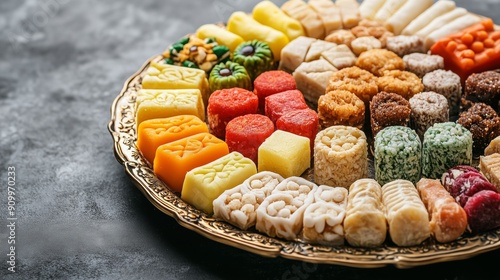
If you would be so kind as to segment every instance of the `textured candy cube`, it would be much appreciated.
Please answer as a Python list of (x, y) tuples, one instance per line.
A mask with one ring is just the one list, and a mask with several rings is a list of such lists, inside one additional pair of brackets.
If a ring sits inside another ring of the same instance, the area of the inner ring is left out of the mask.
[(307, 109), (302, 110), (292, 111), (287, 112), (278, 119), (276, 123), (276, 129), (286, 131), (302, 136), (306, 137), (310, 139), (311, 147), (312, 152), (314, 145), (314, 140), (318, 131), (318, 126), (319, 122), (318, 115), (315, 110)]
[(188, 203), (208, 214), (213, 214), (213, 201), (225, 191), (233, 188), (242, 183), (249, 177), (257, 173), (255, 164), (249, 159), (237, 152), (232, 152), (218, 159), (206, 164), (193, 169), (186, 174), (181, 194), (181, 198)]
[(229, 152), (227, 144), (223, 141), (208, 133), (200, 133), (195, 135), (186, 137), (179, 140), (162, 145), (157, 149), (153, 166), (155, 174), (175, 192), (181, 192), (186, 173), (194, 168), (204, 165), (228, 154)]
[(280, 130), (276, 130), (273, 134), (264, 141), (258, 150), (258, 171), (271, 171), (277, 173), (286, 178), (292, 176), (300, 176), (306, 169), (310, 167), (311, 156), (310, 147), (310, 142), (308, 138), (284, 131)]
[(289, 90), (293, 90), (296, 89), (296, 83), (292, 75), (280, 70), (273, 70), (271, 71), (267, 71), (259, 75), (254, 81), (254, 92), (257, 96), (259, 100), (259, 109), (262, 113), (264, 111), (265, 99), (266, 97), (271, 95)]
[(203, 120), (205, 120), (204, 106), (200, 91), (197, 89), (182, 89), (180, 90), (139, 90), (136, 102), (136, 122), (138, 126), (144, 120), (160, 118), (166, 118), (181, 115), (193, 115)]
[(265, 113), (274, 123), (284, 114), (289, 111), (307, 109), (308, 107), (305, 101), (304, 97), (300, 91), (296, 90), (289, 90), (275, 94), (274, 94), (265, 98), (265, 105), (264, 109)]
[(446, 122), (444, 123), (436, 123), (425, 132), (423, 141), (422, 156), (422, 174), (428, 178), (441, 178), (442, 174), (452, 167), (459, 165), (472, 165), (472, 134), (461, 125), (451, 122)]
[(415, 183), (420, 179), (421, 171), (421, 142), (415, 131), (407, 127), (399, 126), (391, 126), (381, 130), (376, 136), (374, 145), (375, 149), (375, 172), (376, 180), (382, 185), (398, 179), (404, 179)]
[(172, 65), (155, 63), (153, 62), (148, 68), (145, 75), (142, 80), (142, 89), (198, 89), (200, 92), (204, 102), (206, 103), (210, 94), (208, 80), (205, 71), (202, 70)]
[(145, 158), (152, 164), (154, 160), (156, 149), (160, 146), (169, 142), (181, 139), (188, 136), (194, 135), (199, 133), (208, 132), (208, 128), (206, 124), (197, 117), (190, 115), (181, 115), (168, 118), (153, 119), (144, 121), (139, 125), (138, 130), (137, 146)]

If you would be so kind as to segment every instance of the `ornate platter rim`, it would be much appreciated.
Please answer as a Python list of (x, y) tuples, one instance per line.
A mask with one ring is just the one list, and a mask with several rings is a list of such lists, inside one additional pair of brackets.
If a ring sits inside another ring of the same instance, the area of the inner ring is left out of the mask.
[(355, 248), (347, 245), (339, 247), (332, 247), (308, 244), (298, 241), (288, 241), (270, 237), (253, 230), (243, 231), (227, 223), (212, 218), (184, 202), (161, 181), (156, 177), (149, 164), (142, 156), (136, 146), (135, 101), (137, 91), (141, 86), (141, 79), (150, 63), (161, 60), (161, 54), (147, 60), (138, 71), (127, 79), (121, 91), (110, 106), (111, 116), (108, 127), (114, 142), (114, 153), (118, 162), (124, 166), (126, 172), (132, 181), (153, 205), (162, 212), (172, 217), (182, 226), (214, 241), (248, 251), (252, 253), (266, 257), (278, 257), (314, 263), (331, 264), (362, 268), (371, 268), (392, 265), (399, 268), (407, 268), (449, 261), (463, 260), (490, 251), (500, 248), (500, 229), (476, 235), (466, 235), (454, 242), (443, 244), (430, 240), (425, 241), (422, 245), (410, 247), (399, 247), (387, 242), (382, 247), (374, 248)]

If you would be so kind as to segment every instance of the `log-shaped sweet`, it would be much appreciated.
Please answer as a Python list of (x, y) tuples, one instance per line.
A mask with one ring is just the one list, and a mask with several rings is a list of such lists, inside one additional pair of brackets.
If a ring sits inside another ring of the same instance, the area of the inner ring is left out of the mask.
[(388, 31), (392, 32), (398, 36), (402, 31), (411, 21), (419, 16), (423, 12), (433, 5), (433, 0), (420, 0), (418, 1), (408, 1), (405, 3), (394, 13), (387, 19), (384, 25)]
[(386, 240), (387, 226), (386, 218), (384, 212), (384, 206), (382, 202), (382, 194), (381, 187), (374, 179), (360, 179), (355, 182), (349, 187), (349, 191), (345, 218), (343, 223), (344, 227), (345, 239), (351, 246), (360, 247), (378, 247)]
[(202, 39), (211, 38), (215, 38), (215, 39), (219, 45), (224, 45), (229, 48), (232, 53), (239, 44), (243, 43), (244, 39), (222, 27), (215, 24), (204, 24), (197, 29), (196, 33), (197, 37)]
[(472, 165), (472, 135), (469, 131), (459, 124), (451, 122), (446, 122), (444, 123), (436, 123), (425, 132), (423, 140), (422, 157), (422, 174), (428, 178), (441, 178), (442, 174), (452, 167), (459, 165)]
[(360, 4), (359, 8), (360, 16), (365, 19), (373, 20), (376, 14), (386, 1), (387, 0), (365, 0)]
[(286, 131), (302, 136), (309, 138), (311, 146), (311, 151), (313, 151), (315, 138), (318, 131), (318, 126), (319, 122), (318, 115), (315, 110), (308, 109), (289, 111), (282, 115), (276, 122), (276, 129)]
[(480, 167), (481, 173), (498, 189), (496, 190), (500, 192), (500, 154), (498, 153), (494, 153), (489, 155), (484, 156), (480, 156)]
[(241, 184), (231, 189), (225, 191), (213, 201), (214, 218), (221, 219), (234, 225), (241, 229), (245, 230), (255, 225), (256, 221), (256, 210), (266, 197), (270, 195), (272, 191), (280, 182), (284, 180), (280, 175), (270, 172), (260, 172), (251, 176)]
[(265, 115), (269, 117), (274, 123), (284, 114), (289, 111), (300, 110), (307, 109), (308, 107), (305, 101), (303, 94), (298, 90), (289, 90), (283, 92), (277, 93), (269, 96), (265, 98), (265, 103), (264, 107)]
[(213, 201), (225, 191), (233, 188), (242, 183), (249, 177), (257, 173), (255, 164), (249, 159), (237, 152), (233, 152), (199, 167), (193, 169), (186, 174), (182, 189), (181, 199), (209, 215), (213, 213)]
[(137, 146), (148, 162), (152, 165), (154, 161), (155, 154), (158, 147), (169, 142), (181, 139), (188, 136), (194, 135), (199, 133), (208, 132), (208, 128), (206, 124), (197, 117), (190, 115), (181, 115), (168, 118), (152, 119), (141, 122), (138, 128)]
[(181, 192), (183, 187), (184, 180), (186, 173), (194, 168), (204, 165), (228, 154), (229, 152), (227, 144), (223, 141), (208, 133), (199, 133), (185, 138), (162, 145), (157, 148), (153, 166), (155, 174), (175, 192)]
[(199, 89), (205, 105), (208, 100), (209, 94), (209, 84), (204, 70), (190, 68), (152, 62), (146, 71), (146, 73), (142, 81), (142, 89)]
[(382, 185), (398, 179), (404, 179), (412, 182), (416, 182), (420, 179), (421, 171), (421, 142), (416, 132), (409, 128), (400, 126), (390, 126), (380, 131), (375, 138), (374, 149), (375, 147), (375, 176), (377, 181)]
[(277, 130), (262, 143), (258, 150), (258, 171), (271, 171), (277, 173), (286, 178), (292, 176), (300, 176), (306, 169), (310, 167), (311, 156), (309, 139), (292, 133), (280, 130)]
[(159, 118), (165, 118), (180, 115), (192, 115), (196, 116), (202, 120), (205, 120), (205, 116), (204, 105), (200, 91), (197, 89), (181, 89), (177, 90), (140, 90), (137, 95), (136, 104), (136, 122), (138, 126), (144, 120)]
[(233, 13), (230, 17), (227, 23), (227, 29), (232, 32), (242, 37), (246, 41), (257, 40), (265, 42), (268, 44), (272, 51), (275, 61), (279, 61), (280, 59), (282, 49), (289, 41), (288, 37), (283, 33), (268, 26), (262, 24), (255, 20), (244, 12), (239, 11)]
[(272, 71), (267, 71), (259, 75), (254, 81), (254, 92), (257, 96), (259, 100), (259, 111), (264, 113), (265, 102), (265, 98), (271, 95), (289, 90), (296, 90), (296, 83), (292, 75), (284, 71), (278, 70), (270, 70)]
[(368, 176), (368, 157), (367, 138), (362, 130), (348, 126), (332, 126), (319, 132), (315, 138), (314, 149), (314, 178), (316, 183), (347, 188), (357, 180)]
[(324, 28), (323, 23), (318, 15), (308, 4), (301, 0), (289, 0), (282, 5), (281, 8), (287, 15), (299, 21), (302, 25), (304, 29), (306, 36), (319, 39), (323, 39), (325, 36), (325, 32)]
[(430, 219), (430, 227), (431, 233), (437, 241), (443, 243), (452, 241), (457, 239), (464, 233), (467, 227), (467, 215), (463, 209), (446, 190), (438, 180), (434, 180), (422, 178), (416, 185), (422, 200), (428, 211)]
[(241, 116), (232, 119), (227, 125), (225, 131), (225, 140), (228, 145), (230, 151), (236, 151), (241, 153), (252, 160), (257, 164), (258, 162), (258, 151), (259, 147), (274, 131), (274, 125), (270, 119), (264, 115), (254, 114), (249, 114)]
[(407, 246), (418, 245), (430, 236), (429, 215), (424, 204), (420, 198), (419, 194), (413, 183), (407, 180), (395, 180), (382, 186), (382, 196), (386, 211), (386, 215), (391, 239), (397, 246)]
[(252, 17), (261, 24), (265, 25), (282, 32), (287, 36), (290, 41), (295, 39), (300, 36), (304, 36), (305, 34), (304, 30), (300, 22), (284, 13), (280, 8), (270, 1), (265, 0), (259, 3), (255, 6), (252, 12)]
[(257, 113), (258, 107), (258, 97), (253, 92), (240, 88), (232, 88), (228, 89), (217, 90), (210, 95), (207, 108), (207, 115), (210, 132), (221, 139), (225, 139), (226, 128), (227, 124), (234, 118), (248, 114), (253, 114)]
[[(281, 182), (275, 189), (271, 195), (267, 197), (257, 209), (257, 214), (256, 229), (261, 232), (265, 233), (272, 237), (278, 237), (290, 240), (295, 240), (302, 229), (303, 225), (303, 214), (306, 209), (314, 200), (314, 193), (317, 189), (317, 185), (300, 177), (293, 177), (293, 176)], [(279, 189), (282, 191), (275, 191)]]
[(304, 240), (310, 243), (314, 243), (333, 246), (344, 244), (344, 238), (343, 221), (345, 217), (345, 213), (347, 202), (348, 192), (346, 188), (322, 185), (314, 192), (315, 201), (306, 210), (304, 214), (303, 227), (303, 236)]
[(439, 0), (430, 7), (415, 18), (402, 30), (401, 34), (408, 35), (414, 35), (420, 30), (427, 26), (431, 21), (448, 12), (456, 8), (455, 1), (443, 0)]

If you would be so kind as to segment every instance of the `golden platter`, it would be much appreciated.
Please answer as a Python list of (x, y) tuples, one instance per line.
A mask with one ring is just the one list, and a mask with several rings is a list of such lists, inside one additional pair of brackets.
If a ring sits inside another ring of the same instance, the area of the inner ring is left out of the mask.
[(399, 247), (387, 241), (382, 247), (374, 248), (357, 248), (346, 245), (339, 247), (331, 247), (308, 244), (300, 241), (288, 241), (269, 237), (254, 230), (243, 231), (225, 222), (214, 219), (184, 202), (161, 181), (157, 178), (152, 169), (137, 149), (136, 145), (137, 133), (135, 119), (135, 105), (137, 92), (141, 87), (141, 82), (147, 68), (151, 62), (161, 61), (162, 56), (155, 56), (150, 59), (133, 75), (126, 81), (120, 93), (116, 98), (111, 106), (111, 118), (108, 127), (114, 141), (114, 152), (117, 159), (124, 166), (127, 173), (135, 184), (153, 205), (163, 212), (172, 217), (182, 226), (187, 228), (215, 241), (251, 252), (266, 257), (280, 257), (314, 263), (332, 264), (364, 268), (382, 267), (388, 265), (393, 265), (399, 268), (405, 268), (470, 258), (476, 255), (500, 248), (500, 228), (486, 233), (475, 235), (464, 235), (458, 240), (444, 244), (438, 243), (431, 239), (418, 246), (406, 247)]

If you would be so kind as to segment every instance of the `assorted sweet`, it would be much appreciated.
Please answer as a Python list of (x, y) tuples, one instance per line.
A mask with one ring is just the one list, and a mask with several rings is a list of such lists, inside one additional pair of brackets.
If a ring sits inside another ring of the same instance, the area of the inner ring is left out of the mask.
[(444, 62), (442, 57), (438, 55), (432, 55), (421, 53), (412, 53), (404, 56), (403, 60), (405, 64), (405, 69), (415, 74), (421, 78), (426, 74), (435, 70), (442, 69), (444, 68)]
[(208, 214), (213, 214), (213, 201), (225, 191), (233, 188), (245, 181), (249, 177), (257, 173), (256, 167), (254, 162), (237, 152), (232, 152), (228, 154), (201, 166), (195, 168), (186, 173), (180, 198), (198, 209)]
[(214, 67), (210, 73), (209, 78), (210, 90), (211, 94), (217, 90), (226, 89), (237, 87), (248, 90), (252, 90), (252, 83), (251, 79), (246, 70), (246, 68), (239, 64), (231, 61), (227, 61), (229, 62), (219, 64)]
[(255, 79), (253, 84), (254, 92), (257, 96), (259, 100), (259, 111), (263, 112), (264, 110), (266, 97), (274, 94), (290, 90), (295, 90), (297, 87), (296, 82), (293, 77), (289, 74), (283, 71), (279, 70), (271, 70), (273, 71), (268, 71), (261, 74)]
[[(500, 227), (500, 118), (495, 111), (500, 111), (500, 73), (497, 69), (499, 34), (492, 21), (472, 14), (448, 0), (430, 1), (364, 0), (360, 6), (356, 0), (289, 0), (280, 7), (265, 0), (256, 5), (251, 14), (235, 11), (225, 25), (207, 24), (173, 44), (144, 71), (140, 78), (141, 86), (130, 100), (135, 102), (137, 146), (145, 161), (152, 163), (154, 174), (187, 203), (214, 218), (225, 221), (243, 230), (256, 230), (273, 237), (328, 246), (342, 246), (345, 239), (350, 246), (376, 247), (384, 244), (388, 232), (393, 243), (399, 246), (416, 246), (430, 236), (441, 244), (457, 240), (467, 231), (472, 235)], [(370, 131), (374, 141), (374, 180), (368, 170), (368, 139), (362, 129)], [(480, 172), (472, 167), (474, 154), (479, 160)], [(313, 181), (294, 176), (311, 176)]]
[(230, 51), (228, 47), (224, 45), (219, 45), (215, 39), (216, 38), (209, 38), (201, 39), (193, 35), (188, 37), (183, 38), (179, 41), (171, 45), (168, 50), (163, 53), (165, 63), (167, 64), (187, 67), (192, 68), (198, 68), (208, 73), (212, 68), (214, 66), (220, 62), (223, 62), (228, 60), (230, 56)]
[(422, 200), (426, 207), (429, 214), (430, 222), (430, 230), (432, 235), (438, 242), (445, 243), (458, 239), (465, 231), (467, 227), (467, 216), (463, 208), (459, 205), (445, 188), (441, 184), (439, 180), (435, 180), (422, 178), (416, 185)]
[(178, 115), (168, 118), (159, 118), (147, 120), (140, 123), (137, 130), (137, 146), (141, 153), (152, 166), (157, 148), (162, 145), (189, 136), (204, 132), (208, 132), (207, 124), (194, 115)]
[(491, 19), (487, 19), (473, 25), (468, 24), (455, 31), (461, 31), (440, 40), (432, 46), (431, 51), (433, 54), (437, 54), (443, 57), (446, 69), (451, 70), (456, 73), (465, 81), (470, 74), (498, 68), (498, 61), (500, 58), (500, 31), (495, 31), (494, 23)]
[(422, 92), (424, 88), (423, 84), (418, 76), (411, 72), (398, 70), (389, 70), (384, 72), (383, 76), (382, 76), (377, 79), (377, 83), (379, 91), (383, 91), (388, 92), (395, 93), (399, 95), (408, 100), (416, 94)]
[(368, 175), (368, 151), (367, 138), (362, 130), (348, 126), (331, 126), (319, 132), (316, 137), (314, 144), (314, 179), (317, 184), (322, 184), (347, 188), (358, 179), (366, 178)]
[(274, 125), (268, 117), (258, 114), (246, 114), (241, 116), (233, 118), (232, 120), (228, 122), (225, 128), (225, 139), (230, 152), (235, 151), (239, 152), (256, 163), (258, 162), (258, 151), (259, 147), (274, 131)]
[(318, 115), (320, 127), (324, 129), (335, 125), (343, 125), (356, 127), (362, 130), (365, 119), (365, 103), (355, 95), (355, 94), (345, 90), (333, 90), (335, 91), (330, 91), (320, 97), (318, 101)]
[(428, 178), (440, 178), (444, 172), (450, 168), (459, 165), (472, 165), (472, 148), (473, 142), (472, 135), (469, 131), (459, 124), (451, 122), (444, 122), (442, 123), (436, 123), (426, 131), (423, 138), (422, 157), (422, 175)]
[(411, 115), (411, 106), (408, 100), (397, 94), (382, 91), (374, 96), (373, 99), (370, 103), (370, 121), (372, 133), (374, 137), (383, 129), (390, 126), (408, 126)]
[(250, 41), (244, 42), (237, 47), (233, 54), (232, 60), (242, 66), (246, 69), (250, 77), (251, 81), (253, 81), (261, 74), (266, 71), (273, 70), (274, 68), (274, 57), (272, 52), (268, 44), (262, 41), (254, 40)]
[(448, 100), (443, 95), (433, 92), (422, 92), (415, 95), (409, 99), (411, 110), (411, 124), (421, 139), (423, 139), (424, 135), (428, 128), (437, 123), (447, 122), (449, 118)]
[(305, 209), (303, 223), (303, 230), (302, 235), (305, 241), (310, 243), (334, 246), (344, 244), (344, 236), (343, 223), (347, 202), (348, 192), (346, 188), (338, 187), (332, 187), (324, 185), (320, 185), (314, 194), (315, 201)]
[(310, 141), (308, 138), (284, 131), (280, 130), (277, 130), (263, 142), (258, 149), (258, 171), (271, 171), (279, 174), (284, 177), (299, 176), (308, 168), (310, 167), (311, 161)]
[(318, 187), (317, 185), (300, 177), (288, 177), (275, 187), (271, 195), (265, 198), (261, 204), (257, 209), (257, 219), (255, 228), (259, 231), (267, 234), (272, 237), (278, 237), (290, 240), (294, 240), (302, 230), (304, 212), (309, 205), (314, 202), (314, 194)]
[(197, 167), (207, 164), (229, 153), (228, 146), (225, 142), (208, 133), (200, 133), (170, 142), (160, 146), (156, 151), (153, 165), (154, 173), (174, 191), (180, 193), (183, 188), (184, 180), (186, 173)]
[(344, 221), (344, 235), (346, 240), (351, 246), (358, 247), (376, 247), (381, 245), (386, 239), (387, 225), (382, 198), (381, 186), (374, 179), (360, 179), (355, 182), (349, 187), (348, 200), (346, 208), (346, 215)]
[(161, 90), (143, 90), (138, 91), (136, 102), (136, 121), (137, 125), (146, 120), (158, 118), (165, 118), (180, 115), (192, 115), (196, 116), (202, 120), (205, 120), (205, 115), (204, 106), (201, 94), (198, 89)]
[(288, 37), (282, 32), (260, 23), (245, 13), (240, 11), (236, 11), (230, 16), (227, 23), (227, 30), (241, 36), (245, 41), (258, 40), (267, 43), (271, 49), (275, 60), (276, 61), (280, 60), (281, 51), (285, 45), (287, 45), (289, 41)]
[(422, 82), (424, 86), (424, 91), (430, 91), (438, 93), (446, 97), (448, 101), (449, 112), (449, 116), (455, 116), (459, 112), (459, 108), (462, 91), (461, 81), (459, 76), (451, 71), (447, 70), (439, 69), (428, 73), (423, 76)]
[(481, 103), (476, 103), (466, 111), (461, 112), (457, 121), (460, 124), (466, 128), (472, 133), (473, 141), (473, 148), (475, 153), (481, 153), (493, 139), (500, 135), (500, 118), (491, 106)]
[(419, 194), (413, 183), (407, 180), (395, 180), (382, 185), (382, 198), (385, 208), (385, 213), (388, 224), (389, 235), (394, 243), (399, 246), (411, 246), (420, 244), (430, 236), (429, 215), (424, 204), (420, 198)]
[(374, 151), (375, 176), (376, 180), (382, 185), (398, 179), (404, 179), (415, 183), (420, 179), (422, 167), (421, 158), (421, 142), (415, 131), (407, 127), (399, 126), (391, 126), (383, 129), (376, 135), (374, 145), (375, 153)]
[(240, 88), (235, 87), (227, 89), (217, 90), (210, 95), (207, 108), (207, 116), (210, 132), (220, 139), (224, 139), (225, 137), (227, 124), (233, 119), (239, 116), (243, 116), (249, 114), (256, 114), (258, 109), (258, 97), (253, 92)]
[(201, 93), (204, 102), (207, 103), (210, 92), (208, 80), (206, 74), (203, 70), (158, 63), (152, 62), (146, 71), (145, 75), (142, 79), (142, 89), (198, 89)]

